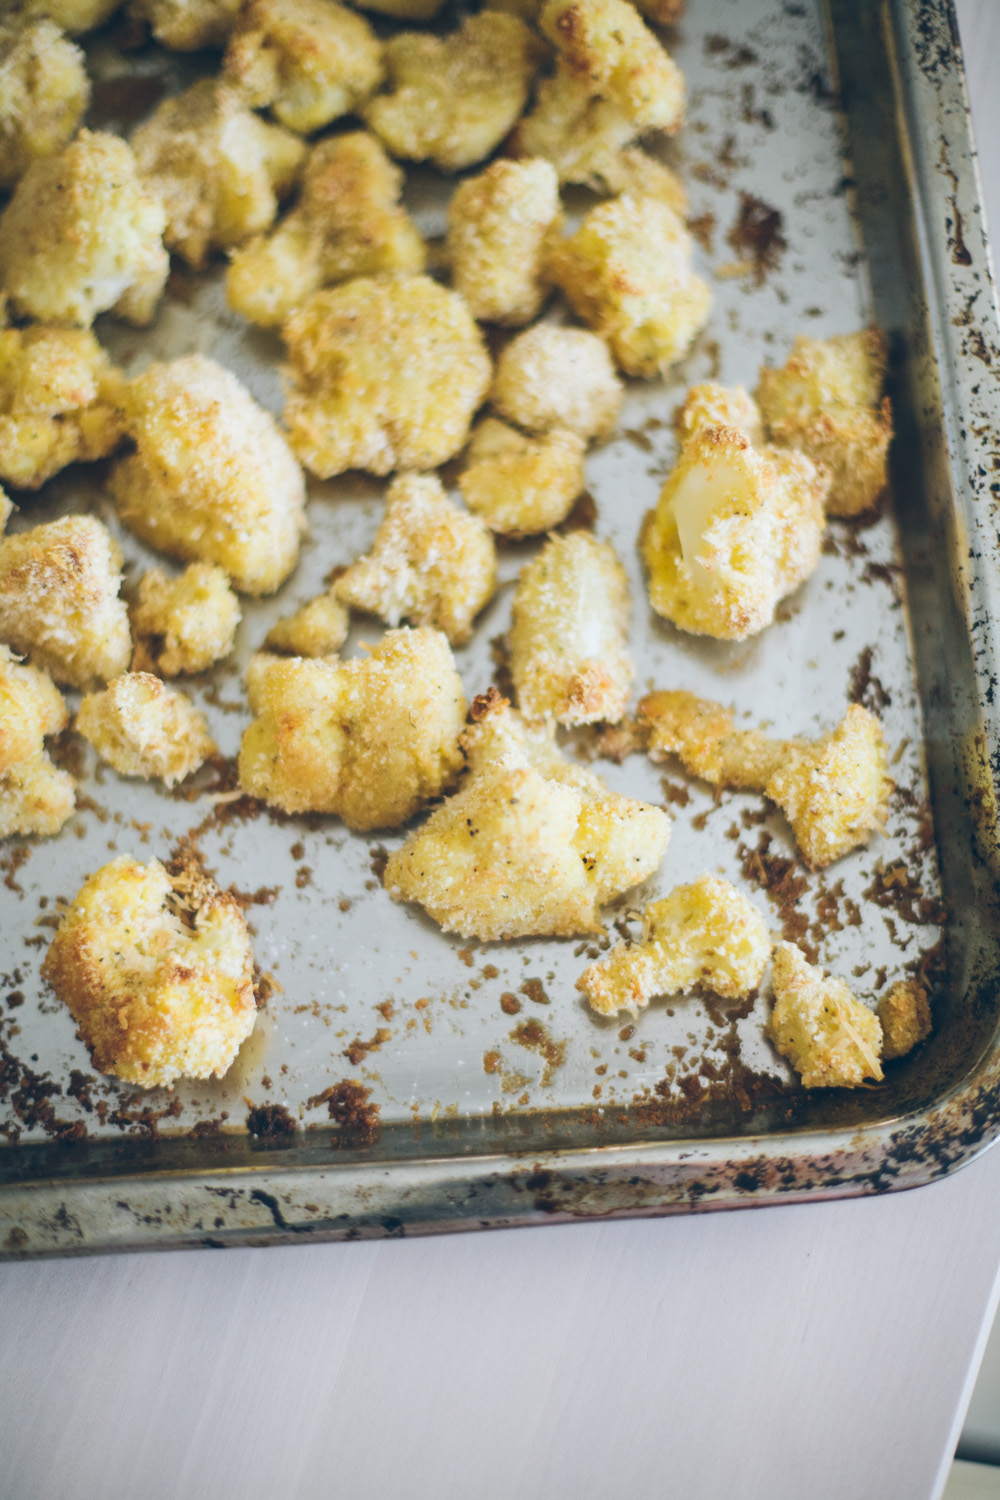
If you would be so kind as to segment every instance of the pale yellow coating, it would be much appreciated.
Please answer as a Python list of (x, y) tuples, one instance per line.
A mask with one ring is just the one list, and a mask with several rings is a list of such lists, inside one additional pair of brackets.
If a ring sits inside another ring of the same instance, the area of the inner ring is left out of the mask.
[(574, 432), (558, 428), (539, 437), (529, 437), (494, 417), (483, 418), (473, 430), (464, 467), (456, 482), (467, 504), (496, 533), (511, 536), (527, 536), (546, 531), (566, 518), (585, 485), (584, 462), (585, 440)]
[(305, 523), (304, 478), (277, 424), (232, 373), (204, 355), (188, 355), (167, 363), (155, 363), (125, 387), (123, 401), (128, 431), (138, 447), (135, 455), (119, 460), (112, 473), (110, 488), (122, 520), (146, 543), (179, 558), (216, 563), (227, 571), (237, 589), (250, 594), (272, 593), (294, 568)]
[(54, 765), (46, 751), (40, 750), (33, 756), (12, 766), (8, 771), (0, 774), (0, 839), (15, 835), (54, 836), (73, 813), (75, 806), (75, 782), (70, 774)]
[(245, 920), (234, 897), (194, 867), (168, 873), (156, 859), (146, 865), (124, 854), (89, 877), (70, 905), (48, 951), (42, 973), (71, 1012), (97, 1069), (144, 1088), (171, 1084), (177, 1077), (223, 1077), (254, 1027), (257, 1010), (253, 987), (253, 956)]
[(528, 721), (549, 720), (565, 725), (618, 721), (624, 714), (635, 669), (627, 650), (630, 599), (626, 573), (611, 543), (597, 541), (590, 533), (581, 531), (554, 537), (522, 568), (512, 606), (512, 622), (508, 638), (511, 674), (521, 712)]
[(519, 18), (490, 10), (466, 17), (458, 30), (442, 37), (424, 33), (403, 33), (391, 39), (384, 48), (388, 77), (388, 90), (369, 100), (362, 113), (393, 155), (408, 160), (430, 160), (445, 171), (456, 171), (482, 161), (500, 144), (522, 113), (535, 75), (548, 50), (543, 42)]
[(139, 581), (136, 598), (129, 611), (136, 652), (133, 669), (151, 670), (164, 677), (201, 673), (231, 652), (241, 615), (240, 605), (223, 569), (210, 563), (193, 563), (173, 578), (157, 568), (147, 571)]
[(585, 441), (607, 439), (615, 430), (624, 395), (624, 386), (617, 375), (605, 341), (591, 332), (543, 321), (513, 338), (499, 356), (490, 395), (491, 404), (504, 418), (531, 433), (542, 434), (558, 429), (574, 432)]
[(745, 999), (760, 981), (773, 948), (764, 919), (748, 899), (726, 881), (706, 872), (696, 882), (675, 887), (667, 897), (644, 908), (642, 938), (637, 944), (618, 943), (606, 957), (590, 965), (577, 982), (577, 988), (584, 992), (593, 1011), (609, 1017), (624, 1009), (634, 1016), (656, 995), (670, 995), (703, 987), (727, 1000)]
[(104, 458), (117, 447), (125, 430), (118, 404), (122, 378), (90, 331), (30, 326), (24, 329), (0, 329), (0, 478), (20, 488), (34, 490), (73, 461)]
[(292, 448), (310, 471), (324, 479), (356, 467), (383, 476), (395, 469), (432, 470), (459, 451), (467, 437), (471, 419), (487, 392), (492, 370), (482, 337), (462, 297), (421, 276), (397, 282), (358, 278), (345, 285), (316, 293), (287, 319), (282, 331), (289, 350), (292, 380), (284, 414)]
[(427, 799), (439, 796), (455, 780), (462, 763), (459, 741), (467, 705), (446, 637), (431, 629), (389, 631), (366, 657), (344, 661), (264, 658), (248, 675), (248, 689), (254, 720), (244, 734), (239, 757), (240, 784), (245, 791), (289, 813), (308, 811), (333, 813), (355, 830), (397, 827), (413, 815)]
[(387, 509), (368, 553), (354, 562), (335, 584), (336, 596), (351, 607), (376, 615), (392, 627), (404, 621), (441, 630), (453, 645), (464, 644), (471, 635), (473, 620), (496, 591), (497, 550), (485, 522), (449, 501), (436, 475), (402, 474), (392, 483), (386, 494)]
[(877, 1004), (877, 1015), (883, 1032), (882, 1061), (895, 1060), (907, 1054), (930, 1034), (932, 1027), (932, 1018), (927, 992), (917, 980), (902, 980), (896, 982)]
[(853, 517), (875, 507), (888, 482), (887, 455), (893, 432), (890, 400), (883, 397), (887, 360), (886, 342), (880, 331), (874, 328), (823, 341), (798, 336), (786, 365), (778, 370), (762, 368), (756, 395), (771, 441), (804, 452), (830, 470), (832, 481), (827, 503), (828, 514)]
[(225, 281), (229, 305), (253, 322), (264, 327), (278, 327), (295, 307), (321, 288), (355, 277), (391, 273), (414, 276), (426, 267), (426, 245), (399, 199), (403, 184), (403, 171), (390, 161), (378, 140), (367, 132), (357, 131), (325, 139), (314, 147), (307, 158), (298, 202), (269, 235), (259, 238), (235, 253)]
[(72, 43), (52, 21), (17, 16), (6, 22), (0, 21), (0, 190), (11, 190), (31, 162), (63, 148), (74, 134), (86, 110), (91, 93), (82, 50)]
[(303, 657), (320, 657), (334, 655), (347, 638), (349, 624), (349, 614), (347, 608), (331, 590), (309, 601), (290, 616), (279, 619), (266, 635), (265, 646), (270, 650)]
[(596, 96), (613, 101), (638, 128), (676, 131), (683, 122), (686, 92), (683, 74), (628, 0), (547, 0), (540, 17), (541, 30), (556, 45), (563, 66)]
[(150, 189), (164, 201), (167, 218), (163, 242), (196, 270), (204, 266), (211, 250), (230, 250), (272, 226), (280, 199), (292, 189), (306, 153), (299, 136), (261, 119), (246, 106), (235, 88), (205, 78), (179, 95), (163, 100), (151, 118), (133, 133), (132, 145), (140, 174)]
[(129, 13), (134, 17), (148, 22), (157, 40), (170, 49), (181, 51), (191, 51), (224, 46), (239, 11), (241, 0), (130, 0)]
[(551, 163), (537, 159), (518, 162), (505, 160), (494, 161), (484, 172), (459, 184), (451, 198), (448, 210), (447, 249), (453, 285), (462, 294), (476, 319), (518, 327), (534, 319), (546, 297), (545, 262), (562, 222), (557, 177)]
[(146, 672), (130, 672), (113, 680), (104, 690), (83, 696), (74, 727), (93, 745), (99, 756), (121, 775), (162, 780), (169, 788), (196, 771), (217, 748), (209, 733), (205, 717), (181, 690), (167, 686), (157, 676)]
[(761, 415), (754, 400), (743, 387), (728, 387), (718, 382), (708, 381), (690, 388), (683, 404), (677, 412), (675, 421), (678, 437), (682, 442), (695, 433), (713, 427), (734, 428), (743, 433), (754, 447), (760, 447), (765, 443)]
[(57, 682), (87, 688), (95, 681), (106, 681), (127, 669), (132, 647), (125, 604), (118, 596), (121, 580), (122, 553), (105, 526), (93, 516), (73, 515), (0, 539), (0, 639), (49, 673)]
[(23, 0), (18, 7), (19, 13), (28, 18), (46, 18), (52, 21), (70, 36), (77, 36), (105, 24), (119, 7), (121, 0)]
[(38, 321), (89, 327), (96, 315), (110, 309), (139, 327), (151, 321), (169, 270), (169, 258), (161, 239), (167, 217), (161, 200), (141, 182), (133, 154), (127, 142), (109, 134), (84, 130), (63, 150), (33, 162), (21, 179), (0, 220), (0, 274), (4, 290), (16, 312)]
[(883, 1076), (880, 1061), (883, 1029), (874, 1013), (858, 1001), (841, 979), (826, 976), (821, 968), (809, 964), (795, 946), (783, 942), (775, 948), (772, 975), (775, 1002), (767, 1027), (771, 1041), (799, 1075), (805, 1087), (858, 1087), (869, 1079), (879, 1082)]
[(0, 645), (0, 777), (19, 763), (33, 758), (42, 750), (44, 738), (63, 729), (69, 720), (63, 696), (47, 674), (32, 665), (20, 662), (7, 647)]

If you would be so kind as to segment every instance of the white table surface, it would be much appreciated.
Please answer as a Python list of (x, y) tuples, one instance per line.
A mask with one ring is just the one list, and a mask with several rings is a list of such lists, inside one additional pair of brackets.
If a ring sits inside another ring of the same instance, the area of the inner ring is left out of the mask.
[[(996, 1301), (1000, 1260), (1000, 1149), (940, 1184), (885, 1198), (668, 1220), (578, 1225), (425, 1240), (0, 1265), (0, 1500), (310, 1500), (355, 1493), (369, 1500), (533, 1500), (689, 1496), (696, 1500), (930, 1500), (940, 1494)], [(1000, 220), (1000, 2), (958, 0), (989, 209)]]

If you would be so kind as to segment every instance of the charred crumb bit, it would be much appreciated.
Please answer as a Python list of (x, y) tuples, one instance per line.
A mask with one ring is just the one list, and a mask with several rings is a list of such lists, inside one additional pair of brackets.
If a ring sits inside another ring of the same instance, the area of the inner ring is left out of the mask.
[(621, 765), (629, 755), (645, 749), (647, 736), (645, 730), (634, 716), (628, 715), (615, 725), (607, 725), (602, 728), (595, 739), (594, 746), (597, 755)]
[(877, 870), (870, 885), (863, 893), (865, 897), (881, 907), (891, 909), (904, 920), (911, 923), (944, 926), (948, 919), (948, 907), (944, 899), (926, 896), (920, 881), (900, 862), (886, 869)]
[(787, 242), (782, 231), (783, 221), (781, 212), (750, 193), (740, 192), (740, 207), (736, 220), (726, 236), (727, 242), (738, 254), (750, 260), (754, 269), (754, 278), (757, 285), (762, 284), (767, 273), (777, 268), (782, 253), (787, 249)]
[(628, 1054), (632, 1059), (640, 1063), (645, 1063), (647, 1059), (647, 1051), (643, 1048), (630, 1048)]
[(765, 892), (776, 908), (785, 940), (801, 947), (809, 962), (815, 964), (818, 960), (818, 953), (815, 946), (806, 940), (810, 920), (804, 911), (799, 910), (799, 902), (809, 888), (809, 879), (793, 859), (770, 853), (772, 837), (768, 832), (761, 831), (755, 849), (741, 842), (737, 846), (743, 876)]
[(493, 980), (499, 977), (500, 970), (493, 963), (487, 963), (481, 971), (481, 975), (484, 980)]
[(654, 450), (654, 444), (647, 434), (639, 429), (623, 428), (620, 435), (641, 451), (651, 454)]
[(899, 564), (879, 562), (870, 560), (866, 564), (862, 574), (862, 582), (867, 583), (876, 581), (888, 584), (892, 593), (894, 604), (902, 603), (902, 591), (901, 582), (903, 571)]
[(369, 1143), (374, 1140), (380, 1127), (380, 1106), (370, 1101), (371, 1090), (354, 1080), (344, 1080), (325, 1092), (324, 1099), (327, 1103), (329, 1118), (345, 1132), (361, 1143)]
[(618, 1033), (619, 1040), (626, 1042), (633, 1038), (637, 1028), (633, 1025), (629, 1024), (621, 1028)]
[(305, 848), (301, 841), (297, 841), (291, 846), (290, 851), (291, 858), (297, 862), (304, 858)]
[(873, 989), (879, 991), (884, 988), (887, 981), (887, 975), (888, 973), (887, 966), (883, 965), (877, 969), (873, 980)]
[(679, 782), (674, 781), (667, 776), (661, 776), (661, 783), (665, 805), (670, 806), (686, 807), (690, 801), (690, 791), (687, 786)]
[(383, 845), (374, 845), (369, 849), (371, 871), (379, 882), (383, 880), (389, 856), (388, 850)]
[[(351, 899), (343, 896), (338, 902), (338, 908), (340, 911), (345, 913), (351, 909), (352, 903)], [(366, 889), (368, 884), (366, 881)]]
[(501, 1056), (499, 1052), (495, 1050), (488, 1050), (483, 1055), (483, 1071), (487, 1074), (496, 1074), (500, 1072), (502, 1064)]
[(851, 702), (860, 704), (876, 714), (892, 703), (891, 697), (878, 678), (872, 674), (873, 647), (867, 645), (861, 652), (851, 669), (848, 695)]
[(248, 1112), (246, 1123), (249, 1134), (259, 1139), (273, 1139), (288, 1136), (298, 1129), (297, 1123), (283, 1104), (269, 1104), (253, 1108)]
[(594, 1071), (596, 1075), (602, 1077), (606, 1075), (608, 1070), (608, 1065), (606, 1062), (595, 1067)]
[(689, 219), (687, 223), (688, 230), (699, 245), (709, 254), (713, 254), (713, 245), (716, 226), (716, 216), (710, 210)]
[(553, 1073), (565, 1062), (566, 1041), (556, 1042), (550, 1035), (542, 1023), (532, 1018), (521, 1023), (509, 1034), (509, 1039), (515, 1044), (537, 1053), (542, 1057), (544, 1064), (541, 1086), (549, 1086)]
[(464, 965), (469, 968), (474, 968), (474, 949), (470, 947), (468, 948), (462, 948), (457, 950), (457, 956)]
[(519, 1013), (522, 1008), (522, 1004), (515, 994), (509, 991), (503, 993), (500, 998), (500, 1005), (503, 1012), (508, 1015), (514, 1015)]
[(188, 1133), (189, 1138), (197, 1140), (210, 1136), (222, 1134), (224, 1123), (229, 1117), (227, 1111), (222, 1111), (218, 1117), (197, 1122)]
[(365, 1041), (355, 1038), (343, 1052), (354, 1067), (358, 1066), (370, 1052), (379, 1050), (385, 1043), (391, 1039), (392, 1034), (390, 1029), (379, 1027), (373, 1037)]
[(75, 1098), (83, 1109), (89, 1113), (94, 1109), (91, 1092), (96, 1080), (76, 1069), (72, 1069), (70, 1075), (70, 1080), (66, 1092), (68, 1097)]
[(504, 696), (496, 686), (491, 685), (485, 693), (476, 696), (469, 707), (468, 716), (470, 723), (477, 723), (483, 720), (495, 709), (500, 707), (504, 700)]
[(703, 831), (706, 827), (710, 809), (706, 809), (701, 812), (693, 816), (691, 820), (691, 826), (697, 831)]
[(228, 890), (241, 910), (246, 910), (251, 906), (265, 906), (273, 904), (281, 890), (281, 886), (260, 887), (254, 892), (243, 891), (234, 884), (230, 884)]
[(311, 866), (303, 864), (296, 872), (295, 881), (296, 888), (300, 890), (305, 888), (312, 884), (313, 872)]
[(12, 1010), (22, 1006), (25, 1002), (25, 998), (22, 992), (18, 990), (14, 990), (7, 994), (6, 999), (7, 1008)]
[(394, 1003), (390, 998), (376, 1005), (375, 1009), (382, 1015), (384, 1021), (388, 1022), (393, 1018), (395, 1011)]
[(260, 971), (255, 965), (253, 977), (253, 988), (258, 1009), (264, 1008), (274, 994), (283, 992), (281, 987), (271, 974)]
[(0, 869), (3, 873), (5, 887), (20, 896), (25, 895), (22, 886), (18, 883), (17, 876), (22, 867), (27, 863), (31, 854), (31, 845), (22, 845), (11, 849), (0, 858)]
[(541, 1005), (547, 1005), (551, 1003), (541, 980), (537, 978), (527, 978), (520, 987), (520, 993), (524, 995), (532, 1002)]
[[(776, 128), (774, 117), (770, 109), (756, 105), (756, 89), (754, 84), (748, 82), (741, 87), (741, 107), (740, 116), (743, 123), (750, 125), (759, 125), (770, 131)], [(817, 310), (807, 308), (805, 313), (809, 314)]]

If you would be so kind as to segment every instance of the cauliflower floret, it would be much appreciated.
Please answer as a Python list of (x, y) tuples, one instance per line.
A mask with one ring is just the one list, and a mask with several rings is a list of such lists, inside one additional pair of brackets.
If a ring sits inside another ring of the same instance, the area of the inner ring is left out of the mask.
[(47, 674), (37, 668), (19, 661), (7, 647), (0, 645), (0, 777), (17, 764), (35, 756), (42, 750), (44, 738), (62, 730), (68, 722), (68, 715), (62, 695)]
[(876, 1016), (855, 998), (842, 980), (826, 976), (821, 968), (810, 965), (795, 946), (783, 942), (775, 948), (773, 963), (773, 984), (775, 1004), (768, 1023), (768, 1034), (778, 1050), (801, 1076), (804, 1087), (856, 1087), (869, 1078), (881, 1082), (883, 1075), (879, 1059), (882, 1042), (882, 1028)]
[(320, 141), (307, 158), (299, 200), (272, 233), (235, 252), (225, 286), (231, 307), (259, 326), (278, 326), (297, 305), (322, 287), (359, 276), (372, 276), (382, 273), (419, 274), (425, 267), (427, 246), (399, 200), (404, 173), (389, 160), (379, 142), (367, 132), (358, 131)]
[(117, 447), (124, 432), (118, 403), (122, 379), (90, 331), (34, 327), (0, 330), (0, 478), (23, 489), (35, 489), (73, 461), (102, 459)]
[(311, 600), (290, 616), (280, 618), (272, 627), (264, 640), (267, 650), (303, 657), (322, 657), (334, 655), (347, 638), (349, 626), (349, 614), (347, 608), (332, 590)]
[(492, 369), (482, 337), (462, 298), (422, 276), (394, 283), (359, 277), (342, 287), (318, 292), (288, 317), (282, 332), (289, 349), (293, 384), (284, 410), (291, 446), (309, 470), (323, 479), (357, 467), (382, 476), (395, 469), (430, 470), (456, 454), (465, 442), (471, 419), (488, 389)]
[(240, 8), (241, 0), (131, 0), (129, 12), (132, 17), (149, 22), (156, 40), (172, 50), (191, 51), (224, 46)]
[(455, 171), (483, 160), (499, 145), (521, 115), (534, 77), (548, 49), (517, 17), (490, 11), (467, 17), (458, 30), (442, 38), (426, 33), (402, 33), (386, 43), (385, 58), (388, 71), (388, 91), (373, 97), (363, 111), (365, 118), (393, 155), (410, 160), (431, 160), (444, 171)]
[(763, 446), (764, 438), (761, 416), (755, 401), (743, 387), (728, 387), (717, 382), (706, 382), (690, 388), (675, 420), (679, 439), (683, 442), (697, 432), (714, 427), (734, 428), (743, 433), (754, 447)]
[(389, 631), (365, 658), (341, 661), (300, 659), (263, 661), (249, 676), (250, 705), (256, 717), (245, 732), (239, 756), (240, 783), (245, 791), (287, 812), (313, 811), (337, 814), (352, 829), (392, 828), (406, 821), (427, 799), (439, 796), (454, 779), (462, 764), (459, 742), (465, 711), (463, 690), (445, 636), (428, 629)]
[(683, 74), (642, 20), (634, 6), (625, 0), (547, 0), (540, 17), (541, 30), (556, 45), (562, 66), (573, 77), (585, 84), (593, 95), (613, 101), (638, 128), (676, 131), (684, 121), (685, 85)]
[(74, 135), (86, 110), (90, 95), (90, 86), (81, 49), (74, 45), (51, 20), (18, 18), (0, 24), (0, 190), (11, 190), (32, 161), (62, 149)]
[(54, 680), (80, 688), (115, 676), (127, 669), (132, 649), (125, 603), (117, 596), (121, 583), (122, 552), (103, 524), (94, 517), (75, 515), (0, 539), (0, 639), (50, 673)]
[(574, 432), (557, 429), (537, 438), (529, 437), (495, 418), (486, 417), (473, 430), (463, 470), (456, 481), (466, 503), (494, 532), (511, 536), (527, 536), (548, 530), (566, 518), (585, 485), (584, 464), (585, 440)]
[(157, 568), (147, 571), (139, 582), (136, 600), (129, 612), (136, 649), (133, 670), (151, 670), (166, 677), (200, 673), (231, 652), (242, 610), (223, 570), (211, 564), (193, 563), (173, 579)]
[(678, 461), (663, 487), (655, 510), (646, 516), (640, 545), (649, 576), (650, 600), (655, 610), (683, 630), (722, 639), (743, 639), (764, 629), (773, 619), (778, 603), (811, 575), (818, 563), (825, 523), (823, 504), (829, 477), (802, 454), (771, 448), (755, 448), (743, 432), (727, 426), (698, 429), (684, 444)]
[(51, 836), (57, 833), (73, 813), (75, 805), (75, 785), (71, 775), (55, 766), (46, 752), (42, 750), (0, 774), (0, 840), (14, 834)]
[(163, 242), (197, 270), (204, 266), (211, 249), (232, 249), (273, 224), (279, 200), (292, 189), (306, 149), (297, 135), (262, 120), (244, 105), (235, 89), (206, 78), (179, 95), (162, 102), (149, 121), (136, 130), (131, 140), (138, 168), (148, 187), (164, 201), (167, 218)]
[(829, 468), (833, 478), (826, 506), (830, 515), (855, 516), (873, 508), (887, 485), (887, 453), (893, 434), (891, 403), (883, 395), (887, 358), (884, 338), (876, 328), (824, 341), (797, 337), (787, 364), (779, 370), (761, 368), (757, 397), (771, 441), (802, 451)]
[(252, 979), (253, 956), (245, 921), (236, 900), (195, 867), (168, 873), (155, 858), (147, 866), (124, 854), (89, 877), (67, 910), (46, 957), (42, 973), (71, 1012), (97, 1069), (144, 1087), (170, 1084), (178, 1077), (223, 1077), (254, 1027), (257, 1011)]
[(294, 568), (305, 523), (303, 476), (276, 423), (232, 373), (204, 355), (188, 355), (167, 363), (155, 363), (125, 387), (123, 401), (128, 431), (137, 444), (137, 454), (118, 461), (109, 482), (121, 518), (144, 542), (174, 556), (217, 563), (226, 570), (239, 590), (252, 594), (272, 593)]
[(454, 646), (466, 643), (471, 634), (473, 620), (495, 592), (497, 567), (495, 543), (483, 521), (450, 503), (437, 476), (409, 474), (399, 476), (386, 492), (387, 510), (368, 554), (358, 559), (335, 584), (337, 596), (350, 606), (376, 615), (392, 627), (404, 620), (440, 629)]
[(507, 420), (534, 434), (546, 433), (558, 429), (570, 430), (586, 441), (607, 439), (616, 427), (624, 393), (604, 340), (588, 331), (542, 322), (516, 336), (500, 354), (490, 395), (491, 404)]
[(244, 0), (229, 40), (222, 71), (254, 109), (270, 108), (281, 124), (304, 135), (316, 131), (342, 115), (350, 113), (377, 88), (383, 77), (382, 46), (366, 20), (332, 0)]
[(217, 750), (203, 715), (180, 690), (166, 686), (159, 678), (147, 672), (130, 672), (112, 681), (104, 690), (84, 696), (74, 726), (91, 743), (100, 756), (121, 775), (163, 780), (169, 788), (195, 771)]
[(27, 18), (46, 18), (52, 21), (70, 36), (76, 36), (104, 25), (119, 7), (121, 0), (23, 0), (18, 8), (21, 15)]
[(388, 860), (383, 883), (395, 901), (416, 901), (446, 930), (485, 941), (536, 935), (570, 936), (602, 931), (598, 908), (649, 876), (660, 865), (669, 835), (669, 822), (662, 810), (608, 791), (593, 772), (566, 762), (546, 732), (526, 726), (494, 689), (472, 706), (475, 722), (462, 739), (470, 762), (467, 781)]
[(132, 151), (125, 142), (109, 134), (84, 130), (63, 151), (35, 161), (25, 172), (0, 220), (0, 271), (4, 289), (17, 312), (40, 321), (89, 327), (97, 313), (112, 309), (134, 325), (150, 322), (169, 270), (169, 258), (161, 240), (166, 216), (161, 200), (140, 181)]
[(728, 1000), (744, 1000), (759, 983), (772, 950), (765, 921), (749, 900), (726, 881), (707, 873), (693, 883), (676, 887), (666, 898), (645, 907), (642, 937), (638, 944), (618, 943), (605, 958), (590, 965), (576, 983), (596, 1012), (607, 1017), (625, 1009), (635, 1016), (656, 994), (667, 995), (702, 987)]
[(512, 622), (509, 634), (510, 669), (521, 713), (529, 720), (552, 719), (563, 725), (579, 725), (599, 721), (618, 722), (624, 713), (635, 668), (626, 650), (630, 602), (627, 576), (611, 544), (599, 542), (585, 531), (552, 538), (522, 569), (512, 605)]
[(926, 989), (915, 980), (897, 981), (878, 1003), (877, 1014), (883, 1032), (882, 1061), (894, 1060), (904, 1056), (929, 1035), (932, 1029), (932, 1018)]
[(517, 162), (500, 160), (491, 164), (484, 172), (459, 184), (451, 198), (448, 211), (447, 249), (454, 286), (465, 298), (475, 318), (516, 327), (535, 318), (547, 292), (544, 274), (546, 257), (562, 222), (557, 177), (550, 162), (539, 160)]

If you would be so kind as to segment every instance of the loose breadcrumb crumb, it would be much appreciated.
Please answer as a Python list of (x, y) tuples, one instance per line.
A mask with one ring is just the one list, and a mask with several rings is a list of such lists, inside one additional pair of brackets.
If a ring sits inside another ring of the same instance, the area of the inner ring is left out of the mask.
[(195, 771), (217, 750), (203, 715), (180, 690), (166, 686), (159, 678), (147, 672), (130, 672), (110, 682), (104, 690), (84, 696), (74, 726), (120, 775), (162, 780), (169, 788)]
[(897, 981), (878, 1003), (877, 1012), (883, 1035), (882, 1054), (883, 1061), (894, 1060), (906, 1055), (929, 1035), (932, 1029), (932, 1017), (926, 989), (915, 980)]
[(121, 0), (23, 0), (19, 7), (19, 13), (28, 18), (44, 17), (52, 21), (70, 36), (77, 36), (103, 25), (119, 7)]
[(272, 627), (265, 639), (265, 646), (270, 650), (303, 657), (323, 657), (335, 654), (347, 638), (350, 617), (345, 605), (331, 590), (308, 602), (290, 616), (279, 619)]
[(557, 177), (552, 164), (543, 160), (493, 162), (483, 173), (458, 184), (448, 207), (447, 250), (453, 283), (477, 319), (519, 327), (535, 318), (546, 295), (545, 262), (562, 222)]
[(82, 50), (73, 44), (50, 19), (30, 20), (21, 15), (0, 24), (0, 190), (11, 190), (32, 161), (61, 150), (74, 135), (86, 110), (91, 93)]
[(212, 564), (194, 563), (172, 578), (159, 569), (148, 570), (139, 581), (136, 599), (129, 612), (133, 635), (137, 648), (132, 670), (151, 670), (164, 677), (201, 673), (231, 652), (242, 611), (224, 570)]
[(90, 331), (34, 327), (0, 330), (0, 478), (20, 488), (35, 490), (72, 461), (102, 459), (117, 447), (125, 430), (118, 404), (122, 378)]
[(541, 533), (566, 518), (585, 485), (584, 462), (585, 440), (574, 432), (557, 429), (538, 437), (528, 437), (507, 424), (489, 416), (478, 423), (471, 436), (464, 468), (456, 481), (466, 503), (496, 533), (519, 537)]
[(504, 418), (532, 433), (545, 433), (558, 429), (572, 431), (586, 441), (607, 439), (615, 431), (625, 389), (615, 370), (605, 341), (589, 331), (542, 322), (516, 336), (500, 354), (490, 395), (491, 403)]
[(191, 51), (224, 46), (239, 11), (241, 0), (131, 0), (128, 13), (135, 18), (148, 21), (156, 39), (166, 47), (180, 51)]
[(781, 942), (774, 951), (773, 980), (775, 1004), (768, 1023), (768, 1034), (778, 1050), (801, 1076), (804, 1087), (857, 1087), (869, 1079), (881, 1082), (883, 1075), (879, 1059), (882, 1042), (882, 1028), (876, 1016), (855, 998), (842, 980), (826, 976), (821, 968), (810, 965), (795, 946)]
[(32, 665), (20, 662), (6, 646), (0, 645), (0, 776), (14, 766), (37, 755), (42, 750), (44, 738), (62, 730), (68, 722), (68, 714), (62, 695), (47, 674)]

